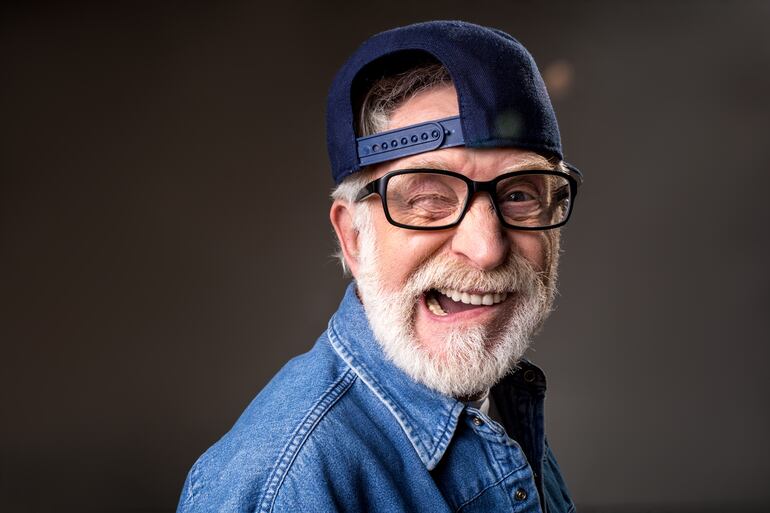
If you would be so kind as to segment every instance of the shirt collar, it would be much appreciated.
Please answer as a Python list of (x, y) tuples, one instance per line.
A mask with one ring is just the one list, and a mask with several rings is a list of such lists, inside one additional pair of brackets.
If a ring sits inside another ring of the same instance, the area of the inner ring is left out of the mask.
[[(443, 456), (453, 436), (465, 404), (413, 380), (387, 358), (371, 330), (364, 308), (357, 295), (354, 281), (348, 287), (338, 310), (331, 318), (327, 332), (331, 344), (340, 357), (350, 366), (373, 393), (387, 408), (399, 424), (423, 463), (429, 471), (435, 468)], [(504, 378), (491, 391), (498, 409), (512, 430), (508, 435), (520, 442), (529, 460), (534, 463), (538, 474), (544, 450), (543, 441), (543, 400), (546, 388), (545, 377), (542, 371), (525, 358), (517, 366), (517, 370)]]
[(433, 470), (441, 459), (451, 440), (465, 405), (453, 398), (444, 395), (413, 380), (387, 358), (372, 332), (362, 304), (356, 294), (355, 281), (348, 286), (339, 309), (330, 320), (327, 332), (332, 345), (341, 358), (350, 366), (373, 393), (387, 408), (399, 424), (428, 470)]

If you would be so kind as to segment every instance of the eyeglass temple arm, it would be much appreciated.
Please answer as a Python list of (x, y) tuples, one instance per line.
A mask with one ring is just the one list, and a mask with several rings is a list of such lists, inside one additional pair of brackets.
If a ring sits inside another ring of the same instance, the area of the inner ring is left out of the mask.
[(569, 173), (576, 181), (578, 186), (582, 185), (583, 181), (583, 175), (581, 171), (577, 168), (565, 162), (565, 166), (566, 166)]
[(378, 185), (379, 183), (379, 179), (369, 183), (360, 190), (355, 198), (355, 202), (361, 201), (368, 196), (377, 192)]

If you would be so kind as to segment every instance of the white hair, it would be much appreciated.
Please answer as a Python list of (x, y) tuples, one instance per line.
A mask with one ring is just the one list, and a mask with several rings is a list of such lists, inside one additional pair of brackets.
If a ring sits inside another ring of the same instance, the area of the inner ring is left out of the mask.
[(397, 74), (379, 79), (369, 89), (362, 102), (357, 130), (359, 137), (375, 134), (387, 130), (393, 112), (402, 104), (423, 91), (452, 83), (448, 70), (440, 62), (418, 66)]

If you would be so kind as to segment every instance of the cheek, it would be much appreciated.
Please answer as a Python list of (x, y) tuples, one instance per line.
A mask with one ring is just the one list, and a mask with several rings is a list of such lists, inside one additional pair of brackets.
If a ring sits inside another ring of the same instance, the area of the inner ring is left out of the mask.
[(541, 271), (546, 270), (550, 265), (551, 255), (553, 247), (552, 238), (548, 232), (522, 232), (510, 231), (509, 235), (511, 239), (511, 246), (516, 253), (530, 262), (536, 270)]
[(389, 290), (393, 291), (403, 286), (414, 272), (427, 260), (438, 252), (447, 239), (446, 234), (439, 232), (423, 232), (399, 228), (389, 224), (382, 213), (375, 217), (375, 226), (377, 237), (377, 247), (380, 260), (380, 271), (385, 284)]

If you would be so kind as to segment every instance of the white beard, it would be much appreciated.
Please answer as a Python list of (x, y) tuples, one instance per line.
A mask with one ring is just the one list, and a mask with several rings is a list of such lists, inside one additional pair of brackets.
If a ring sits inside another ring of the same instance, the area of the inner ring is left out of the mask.
[[(486, 391), (512, 370), (530, 345), (530, 339), (548, 315), (555, 293), (553, 276), (537, 273), (528, 261), (512, 252), (508, 262), (500, 268), (486, 272), (463, 265), (444, 255), (438, 255), (424, 262), (409, 278), (401, 290), (393, 292), (383, 288), (373, 226), (368, 211), (358, 208), (356, 223), (359, 230), (359, 264), (357, 286), (374, 334), (388, 357), (411, 378), (443, 394), (459, 398), (472, 397)], [(422, 296), (427, 290), (439, 289), (509, 291), (507, 318), (496, 325), (476, 325), (455, 328), (448, 335), (438, 351), (429, 351), (417, 338), (414, 325), (418, 306)]]

